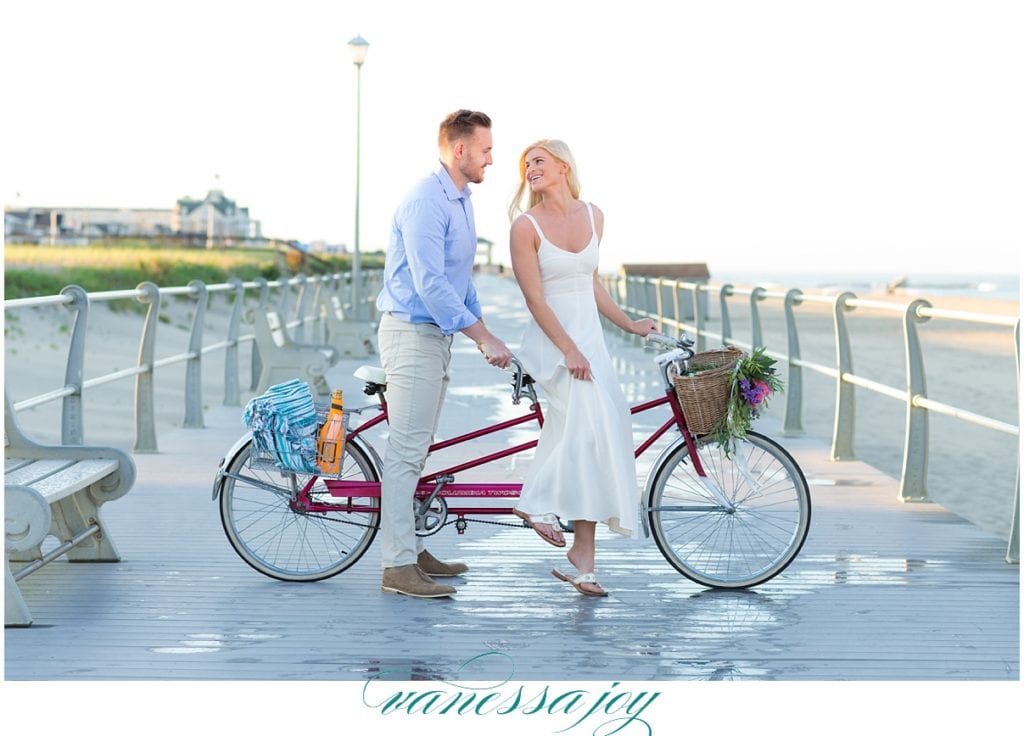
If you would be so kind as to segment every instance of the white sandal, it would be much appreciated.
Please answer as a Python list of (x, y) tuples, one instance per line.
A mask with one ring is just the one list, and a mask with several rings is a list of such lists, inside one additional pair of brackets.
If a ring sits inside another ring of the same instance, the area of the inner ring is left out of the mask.
[[(557, 516), (553, 514), (544, 514), (531, 516), (522, 512), (517, 509), (513, 509), (513, 514), (524, 520), (529, 527), (534, 530), (541, 539), (555, 547), (562, 548), (566, 547), (566, 541), (560, 529), (560, 522)], [(548, 537), (534, 526), (539, 523), (550, 525), (554, 533), (559, 535), (559, 539)]]
[(600, 592), (584, 589), (582, 584), (588, 584), (600, 586), (594, 573), (584, 573), (574, 578), (561, 572), (554, 568), (552, 571), (553, 576), (572, 585), (579, 593), (585, 596), (596, 597), (607, 597), (608, 593), (602, 588)]

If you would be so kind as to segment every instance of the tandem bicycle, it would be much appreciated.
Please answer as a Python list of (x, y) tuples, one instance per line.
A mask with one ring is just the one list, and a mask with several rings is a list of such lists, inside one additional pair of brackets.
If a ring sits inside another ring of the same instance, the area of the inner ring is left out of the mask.
[[(663, 556), (679, 572), (696, 583), (713, 588), (746, 588), (762, 584), (782, 572), (797, 556), (809, 531), (811, 504), (807, 481), (793, 457), (776, 441), (751, 430), (728, 450), (708, 436), (690, 432), (671, 377), (685, 371), (694, 353), (692, 339), (685, 335), (675, 338), (655, 333), (647, 338), (667, 349), (655, 356), (665, 388), (663, 396), (631, 406), (631, 415), (661, 410), (664, 420), (634, 448), (638, 458), (669, 432), (675, 435), (650, 467), (640, 501), (643, 533), (654, 538)], [(346, 437), (339, 473), (329, 476), (299, 473), (275, 467), (272, 458), (257, 456), (250, 434), (242, 437), (222, 460), (212, 488), (227, 538), (240, 557), (258, 572), (283, 581), (321, 581), (352, 567), (371, 546), (380, 525), (381, 461), (367, 433), (387, 421), (386, 374), (380, 367), (362, 366), (353, 375), (366, 383), (363, 391), (377, 403), (345, 411)], [(522, 485), (503, 479), (457, 482), (458, 474), (534, 448), (536, 438), (426, 474), (420, 479), (414, 498), (417, 536), (429, 536), (452, 524), (463, 534), (474, 517), (511, 516)], [(532, 378), (513, 360), (512, 401), (518, 406), (525, 397), (530, 407), (523, 414), (432, 444), (430, 454), (518, 427), (542, 425), (544, 417)], [(529, 528), (524, 520), (508, 525)]]

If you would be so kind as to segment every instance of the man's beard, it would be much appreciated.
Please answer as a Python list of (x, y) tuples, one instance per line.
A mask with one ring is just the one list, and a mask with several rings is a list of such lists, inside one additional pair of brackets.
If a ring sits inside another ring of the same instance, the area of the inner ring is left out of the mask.
[(468, 182), (478, 184), (484, 180), (484, 170), (480, 169), (478, 174), (476, 170), (470, 171), (460, 167), (460, 173), (465, 177)]

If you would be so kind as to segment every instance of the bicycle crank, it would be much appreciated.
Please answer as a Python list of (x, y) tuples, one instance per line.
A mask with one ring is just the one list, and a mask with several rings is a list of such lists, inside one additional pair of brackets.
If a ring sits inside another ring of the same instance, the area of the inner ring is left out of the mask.
[(417, 536), (424, 537), (437, 533), (445, 524), (448, 514), (448, 506), (446, 500), (439, 496), (431, 500), (425, 508), (420, 502), (415, 503), (415, 527)]

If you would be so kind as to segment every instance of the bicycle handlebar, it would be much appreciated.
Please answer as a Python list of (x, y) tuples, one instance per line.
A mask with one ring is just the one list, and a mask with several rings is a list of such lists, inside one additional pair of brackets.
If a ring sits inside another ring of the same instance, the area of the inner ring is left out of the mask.
[[(671, 363), (684, 363), (693, 357), (695, 353), (692, 348), (694, 341), (688, 334), (682, 333), (677, 339), (658, 332), (652, 332), (647, 335), (646, 339), (672, 349), (656, 356), (655, 360), (664, 373)], [(519, 359), (513, 355), (508, 366), (501, 370), (513, 372), (513, 403), (518, 405), (524, 392), (530, 393), (534, 390), (524, 382), (526, 374), (523, 366)]]
[(672, 348), (678, 348), (688, 350), (694, 345), (694, 340), (684, 332), (677, 338), (673, 338), (663, 333), (655, 332), (647, 334), (646, 338), (653, 341)]
[(524, 389), (524, 384), (525, 370), (521, 362), (513, 355), (509, 365), (501, 370), (511, 371), (514, 375), (513, 380), (513, 404), (519, 405)]

